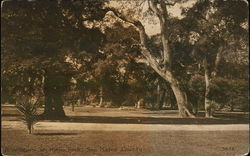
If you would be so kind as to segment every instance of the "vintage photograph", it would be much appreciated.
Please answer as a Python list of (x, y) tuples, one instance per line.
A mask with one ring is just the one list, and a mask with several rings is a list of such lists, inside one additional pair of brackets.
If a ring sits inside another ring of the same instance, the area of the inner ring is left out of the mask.
[(249, 13), (249, 4), (247, 0), (1, 0), (1, 154), (5, 156), (246, 156), (249, 152)]

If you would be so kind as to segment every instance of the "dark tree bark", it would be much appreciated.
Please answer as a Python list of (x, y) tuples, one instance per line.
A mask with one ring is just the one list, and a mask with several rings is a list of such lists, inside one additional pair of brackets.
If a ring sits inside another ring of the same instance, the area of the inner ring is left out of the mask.
[[(43, 115), (46, 116), (48, 116), (52, 114), (52, 110), (53, 106), (52, 103), (53, 105), (53, 100), (52, 95), (53, 97), (52, 92), (52, 88), (48, 86), (45, 86), (44, 89), (45, 102), (45, 106)], [(46, 81), (45, 82), (46, 84)]]
[(86, 88), (82, 87), (80, 89), (80, 102), (81, 104), (85, 104), (86, 102), (86, 98), (85, 89)]
[(103, 87), (101, 85), (99, 92), (99, 99), (100, 97), (99, 102), (99, 106), (102, 107), (103, 103)]
[(54, 117), (57, 118), (62, 118), (66, 116), (64, 111), (63, 109), (63, 105), (64, 103), (62, 98), (63, 94), (63, 89), (60, 87), (56, 87), (55, 89), (56, 93), (54, 97), (54, 110), (53, 114), (54, 112)]
[(157, 86), (157, 96), (156, 94), (157, 97), (155, 105), (154, 104), (152, 109), (158, 110), (162, 109), (164, 103), (164, 99), (166, 91), (165, 88), (161, 88), (159, 83)]
[(156, 93), (157, 91), (156, 97), (157, 95), (156, 99), (156, 103), (153, 105), (153, 109), (158, 110), (159, 110), (160, 104), (160, 95), (161, 97), (160, 93), (161, 95), (160, 90), (161, 92), (160, 84), (157, 84)]
[(63, 93), (63, 87), (58, 86), (52, 83), (51, 84), (51, 80), (53, 83), (53, 76), (49, 75), (45, 75), (44, 86), (45, 105), (44, 113), (42, 115), (43, 118), (48, 119), (58, 119), (66, 117), (65, 113), (63, 109), (63, 101), (62, 97)]

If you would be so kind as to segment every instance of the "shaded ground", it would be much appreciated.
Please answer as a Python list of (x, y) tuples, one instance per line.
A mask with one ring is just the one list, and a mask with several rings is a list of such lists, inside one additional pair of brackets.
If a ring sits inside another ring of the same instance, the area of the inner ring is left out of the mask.
[[(200, 112), (197, 118), (178, 118), (178, 110), (167, 110), (153, 111), (140, 109), (128, 110), (121, 110), (118, 108), (104, 108), (82, 107), (76, 107), (74, 112), (71, 111), (71, 107), (67, 106), (68, 107), (64, 107), (65, 112), (68, 117), (67, 119), (61, 120), (58, 122), (68, 122), (91, 123), (128, 123), (133, 124), (131, 123), (138, 124), (249, 124), (249, 113), (237, 112), (216, 112), (214, 118), (204, 118), (204, 112)], [(3, 106), (2, 109), (2, 120), (13, 121), (17, 121), (20, 114), (15, 107), (11, 106)], [(40, 113), (42, 113), (43, 109), (39, 109)]]
[(10, 130), (2, 129), (2, 144), (3, 154), (14, 155), (32, 155), (41, 156), (46, 155), (61, 156), (75, 155), (73, 156), (88, 155), (94, 156), (92, 155), (119, 156), (119, 155), (134, 156), (138, 155), (153, 156), (225, 156), (243, 155), (243, 154), (248, 152), (249, 147), (248, 136), (248, 131), (227, 131), (201, 132), (197, 131), (193, 132), (189, 131), (146, 132), (132, 132), (128, 131), (118, 132), (114, 131), (110, 132), (97, 131), (93, 132), (89, 131), (40, 131), (32, 135), (27, 135), (25, 131), (19, 130)]

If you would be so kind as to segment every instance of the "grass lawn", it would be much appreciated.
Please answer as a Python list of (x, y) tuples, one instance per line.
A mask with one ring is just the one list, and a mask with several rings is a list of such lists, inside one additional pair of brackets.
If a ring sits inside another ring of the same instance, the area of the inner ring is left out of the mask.
[[(25, 129), (16, 128), (2, 128), (1, 137), (1, 145), (2, 153), (6, 155), (23, 155), (38, 156), (42, 155), (65, 156), (113, 156), (118, 156), (120, 155), (131, 156), (141, 155), (154, 156), (228, 156), (243, 155), (249, 151), (249, 131), (244, 130), (234, 131), (173, 131), (169, 130), (165, 131), (102, 131), (66, 130), (59, 130), (55, 131), (43, 128), (39, 130), (35, 130), (34, 134), (28, 135)], [(120, 110), (117, 108), (102, 108), (80, 107), (76, 107), (73, 113), (70, 106), (65, 106), (65, 112), (69, 119), (65, 122), (76, 122), (80, 124), (89, 123), (133, 123), (139, 125), (142, 123), (147, 124), (240, 124), (249, 124), (249, 113), (216, 113), (217, 117), (213, 119), (198, 118), (192, 119), (178, 118), (178, 113), (176, 110), (172, 111), (168, 110), (155, 111), (143, 110)], [(20, 116), (15, 107), (2, 106), (2, 121), (10, 122), (17, 121)], [(58, 121), (57, 125), (65, 121)], [(40, 108), (39, 112), (44, 111)]]
[(181, 155), (186, 156), (229, 156), (242, 155), (248, 152), (249, 148), (249, 144), (248, 140), (249, 136), (248, 131), (211, 131), (207, 132), (191, 131), (183, 131), (145, 132), (130, 132), (126, 131), (118, 132), (104, 132), (99, 131), (95, 132), (87, 131), (40, 131), (30, 135), (26, 134), (26, 131), (22, 130), (2, 129), (2, 153), (9, 155), (28, 155), (32, 156), (49, 155), (63, 155), (67, 156), (72, 155), (72, 156), (93, 155), (99, 156), (100, 155), (111, 156), (128, 155), (134, 156), (138, 155), (167, 156), (177, 156)]

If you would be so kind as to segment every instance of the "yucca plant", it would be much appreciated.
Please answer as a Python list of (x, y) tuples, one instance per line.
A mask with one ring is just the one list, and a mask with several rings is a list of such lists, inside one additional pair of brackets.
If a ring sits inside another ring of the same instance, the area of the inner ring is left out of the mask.
[(29, 134), (31, 134), (33, 130), (33, 125), (38, 122), (37, 117), (38, 100), (40, 98), (35, 99), (30, 97), (24, 97), (24, 95), (21, 99), (20, 97), (18, 101), (17, 99), (16, 107), (21, 114), (22, 115), (21, 120), (26, 124), (27, 128)]

